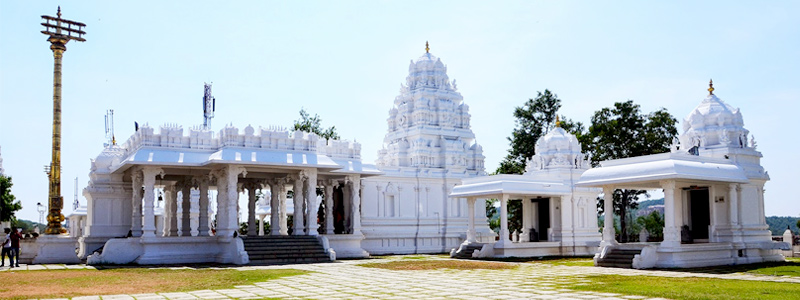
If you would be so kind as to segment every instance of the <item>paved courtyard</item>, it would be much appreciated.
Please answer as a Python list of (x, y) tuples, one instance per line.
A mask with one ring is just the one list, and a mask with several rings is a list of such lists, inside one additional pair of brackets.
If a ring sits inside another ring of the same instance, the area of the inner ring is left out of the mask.
[[(231, 267), (238, 270), (289, 268), (313, 271), (308, 274), (281, 278), (266, 282), (240, 286), (231, 289), (213, 290), (201, 290), (189, 292), (122, 295), (105, 295), (102, 299), (224, 299), (235, 298), (247, 299), (268, 298), (353, 299), (637, 299), (656, 299), (636, 296), (608, 293), (575, 291), (561, 288), (563, 284), (587, 281), (581, 278), (592, 275), (613, 274), (631, 276), (696, 277), (800, 283), (800, 278), (739, 274), (709, 274), (672, 271), (648, 271), (608, 268), (561, 266), (521, 263), (519, 268), (500, 270), (453, 270), (397, 271), (357, 266), (367, 262), (386, 262), (402, 258), (395, 257), (382, 259), (341, 261), (335, 263), (250, 267)], [(64, 269), (93, 268), (85, 265), (24, 265), (18, 270)], [(73, 298), (76, 299), (100, 299), (101, 296)]]

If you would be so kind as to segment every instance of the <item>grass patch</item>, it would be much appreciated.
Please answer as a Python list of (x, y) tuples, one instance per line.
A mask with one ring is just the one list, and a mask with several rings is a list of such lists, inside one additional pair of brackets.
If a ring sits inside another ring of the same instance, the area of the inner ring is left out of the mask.
[(551, 265), (570, 266), (594, 266), (593, 257), (570, 257), (552, 256), (547, 257), (518, 257), (496, 258), (481, 258), (478, 260), (495, 261), (511, 262), (526, 263), (538, 263)]
[(691, 278), (679, 278), (644, 276), (599, 275), (585, 277), (591, 283), (568, 285), (563, 287), (575, 290), (614, 293), (629, 295), (636, 295), (674, 299), (709, 299), (713, 300), (744, 299), (796, 299), (800, 293), (800, 284), (771, 282), (689, 277)]
[(517, 267), (517, 266), (510, 264), (498, 262), (488, 262), (464, 260), (399, 260), (382, 263), (372, 263), (360, 264), (359, 266), (392, 270), (424, 270), (447, 269), (463, 270), (484, 269), (500, 270), (501, 269), (512, 269)]
[(288, 269), (254, 270), (241, 271), (230, 269), (217, 270), (213, 269), (181, 269), (115, 268), (99, 270), (52, 270), (30, 271), (6, 271), (0, 273), (0, 296), (5, 299), (60, 298), (94, 295), (125, 294), (164, 292), (180, 292), (196, 290), (232, 288), (237, 285), (251, 284), (289, 276), (299, 275), (308, 273), (307, 271)]
[[(775, 276), (787, 276), (800, 277), (800, 259), (796, 258), (787, 258), (787, 261), (783, 262), (773, 262), (749, 264), (725, 266), (704, 267), (700, 268), (678, 269), (680, 271), (698, 273), (723, 274), (740, 273), (755, 274)], [(677, 270), (675, 269), (665, 269), (668, 270)]]

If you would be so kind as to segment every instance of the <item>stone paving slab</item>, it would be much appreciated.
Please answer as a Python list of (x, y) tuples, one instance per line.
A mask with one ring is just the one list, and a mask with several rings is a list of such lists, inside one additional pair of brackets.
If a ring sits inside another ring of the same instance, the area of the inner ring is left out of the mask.
[[(588, 291), (577, 291), (561, 288), (565, 284), (572, 284), (589, 281), (583, 278), (594, 275), (652, 276), (681, 278), (692, 277), (800, 283), (800, 278), (783, 276), (768, 276), (737, 273), (731, 274), (710, 274), (675, 271), (657, 271), (591, 267), (553, 266), (542, 264), (517, 264), (519, 268), (503, 270), (454, 270), (398, 271), (361, 267), (362, 261), (349, 260), (332, 263), (271, 266), (222, 267), (204, 268), (213, 269), (256, 270), (261, 269), (299, 269), (313, 272), (308, 274), (281, 278), (266, 282), (238, 286), (229, 289), (205, 290), (177, 293), (157, 293), (126, 295), (115, 295), (74, 298), (82, 300), (113, 299), (253, 299), (268, 297), (290, 299), (522, 299), (576, 299), (657, 300), (657, 298)], [(86, 265), (23, 265), (19, 270), (69, 269), (94, 268)], [(386, 262), (394, 259), (373, 259), (368, 262)], [(195, 269), (186, 267), (174, 267), (173, 269)]]

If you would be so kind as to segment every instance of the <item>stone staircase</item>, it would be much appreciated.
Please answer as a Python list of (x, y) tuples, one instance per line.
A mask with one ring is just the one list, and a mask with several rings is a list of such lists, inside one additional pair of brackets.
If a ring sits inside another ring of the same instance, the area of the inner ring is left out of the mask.
[(605, 257), (598, 259), (598, 266), (607, 267), (628, 268), (632, 268), (632, 263), (635, 255), (640, 254), (642, 250), (640, 249), (627, 249), (611, 248)]
[(480, 243), (471, 243), (471, 244), (460, 246), (453, 257), (453, 258), (468, 259), (472, 258), (473, 253), (477, 250), (481, 250), (484, 244)]
[(250, 260), (250, 265), (268, 265), (283, 264), (308, 263), (331, 262), (330, 257), (315, 236), (265, 236), (249, 237), (243, 236), (242, 239)]

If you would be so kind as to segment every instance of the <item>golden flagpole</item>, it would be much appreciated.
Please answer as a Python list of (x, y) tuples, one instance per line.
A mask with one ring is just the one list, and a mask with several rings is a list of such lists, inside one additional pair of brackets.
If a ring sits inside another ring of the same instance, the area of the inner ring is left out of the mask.
[(60, 18), (61, 16), (60, 5), (58, 9), (57, 17), (45, 16), (41, 16), (43, 20), (42, 24), (45, 28), (42, 33), (49, 36), (48, 40), (51, 44), (50, 48), (53, 52), (54, 60), (53, 99), (53, 123), (52, 146), (52, 155), (51, 162), (48, 173), (49, 181), (49, 212), (47, 218), (48, 223), (45, 234), (57, 234), (66, 233), (65, 229), (61, 227), (64, 217), (61, 211), (63, 207), (63, 198), (61, 195), (61, 174), (60, 170), (61, 140), (61, 94), (62, 60), (63, 54), (66, 50), (66, 44), (71, 40), (82, 42), (86, 40), (81, 36), (85, 34), (83, 30), (85, 24)]

